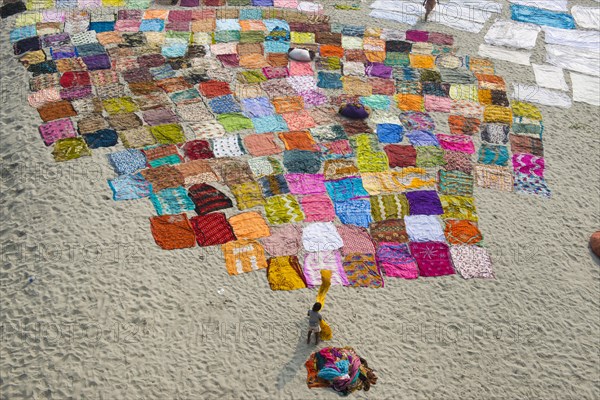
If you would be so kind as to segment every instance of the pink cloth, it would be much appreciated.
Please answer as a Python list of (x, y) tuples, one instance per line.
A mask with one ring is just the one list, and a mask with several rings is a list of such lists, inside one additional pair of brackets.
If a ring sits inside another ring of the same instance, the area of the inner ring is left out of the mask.
[(528, 175), (536, 175), (540, 177), (544, 176), (545, 163), (544, 158), (535, 156), (531, 154), (523, 153), (516, 153), (518, 154), (513, 154), (512, 158), (513, 168), (515, 172), (517, 172)]
[(471, 154), (475, 153), (475, 147), (471, 137), (467, 135), (459, 135), (437, 134), (437, 138), (440, 145), (444, 150), (457, 151), (466, 153)]
[(368, 230), (364, 228), (352, 225), (341, 225), (336, 227), (344, 245), (341, 249), (342, 254), (345, 256), (352, 253), (371, 254), (375, 254), (375, 247), (372, 241)]
[(378, 245), (376, 256), (377, 263), (386, 276), (408, 279), (418, 279), (419, 273), (416, 261), (409, 252), (407, 244), (391, 242), (383, 242)]
[(407, 30), (406, 33), (406, 40), (412, 41), (415, 42), (427, 42), (429, 37), (429, 32), (425, 31), (413, 30)]
[(273, 257), (279, 256), (296, 255), (300, 249), (301, 243), (301, 233), (300, 226), (288, 224), (288, 225), (275, 226), (270, 228), (271, 232), (271, 236), (259, 239), (264, 249)]
[(447, 244), (440, 242), (409, 242), (410, 250), (417, 263), (421, 277), (431, 277), (447, 275), (451, 275), (455, 273), (452, 264), (450, 252)]
[(453, 102), (451, 98), (435, 96), (431, 95), (424, 95), (424, 105), (426, 110), (430, 112), (440, 112), (449, 113), (451, 109)]
[(325, 193), (326, 189), (324, 183), (324, 176), (321, 174), (308, 174), (295, 173), (291, 174), (286, 174), (285, 177), (288, 184), (288, 188), (290, 189), (290, 193), (295, 194), (301, 194), (305, 195), (312, 194), (318, 194)]
[(329, 222), (335, 220), (335, 211), (332, 203), (327, 194), (316, 194), (314, 195), (309, 195), (302, 197), (301, 201), (300, 201), (302, 209), (305, 215), (305, 222)]

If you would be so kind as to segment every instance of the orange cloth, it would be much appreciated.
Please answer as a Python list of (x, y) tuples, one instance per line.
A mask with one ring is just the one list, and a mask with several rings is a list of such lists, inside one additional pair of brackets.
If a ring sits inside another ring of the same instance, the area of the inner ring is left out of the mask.
[(318, 148), (315, 141), (308, 131), (296, 131), (294, 132), (289, 132), (279, 133), (280, 140), (284, 143), (286, 150), (301, 150), (314, 151), (318, 150)]
[(320, 48), (320, 56), (323, 57), (335, 57), (342, 58), (344, 55), (344, 50), (341, 46), (329, 45), (321, 45)]
[(196, 237), (187, 217), (186, 214), (181, 214), (177, 215), (169, 215), (150, 217), (151, 231), (156, 243), (162, 248), (167, 250), (178, 249), (193, 247), (196, 245)]
[(433, 69), (435, 66), (435, 57), (430, 55), (411, 54), (409, 55), (410, 61), (410, 65), (412, 68), (416, 68)]
[(257, 212), (246, 212), (230, 217), (228, 221), (232, 227), (235, 235), (239, 239), (254, 239), (271, 236), (269, 228), (261, 214)]
[(236, 275), (241, 273), (250, 272), (254, 270), (263, 269), (267, 267), (267, 264), (263, 248), (257, 241), (244, 239), (226, 243), (221, 246), (221, 248), (224, 254), (227, 271), (231, 275)]
[(396, 94), (395, 98), (398, 104), (398, 108), (404, 111), (423, 111), (424, 107), (424, 101), (422, 96), (414, 94)]

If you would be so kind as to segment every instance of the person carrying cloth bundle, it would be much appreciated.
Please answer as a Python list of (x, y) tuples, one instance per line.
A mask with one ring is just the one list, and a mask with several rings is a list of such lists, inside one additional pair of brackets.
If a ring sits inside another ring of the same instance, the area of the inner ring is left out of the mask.
[(321, 270), (321, 278), (322, 282), (319, 289), (315, 302), (311, 310), (308, 311), (307, 315), (309, 318), (309, 327), (307, 341), (308, 345), (310, 342), (311, 333), (315, 333), (315, 345), (319, 344), (319, 339), (324, 340), (330, 340), (332, 337), (332, 333), (331, 329), (325, 320), (324, 320), (319, 312), (322, 308), (325, 302), (325, 298), (331, 284), (331, 276), (332, 272), (328, 270)]

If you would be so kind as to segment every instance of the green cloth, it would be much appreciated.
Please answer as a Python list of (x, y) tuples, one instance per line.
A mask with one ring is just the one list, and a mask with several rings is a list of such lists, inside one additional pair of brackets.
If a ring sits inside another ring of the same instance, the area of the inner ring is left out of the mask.
[(281, 224), (295, 222), (299, 222), (304, 219), (304, 215), (301, 210), (299, 203), (293, 195), (287, 194), (273, 196), (266, 199), (264, 207), (268, 221), (272, 224)]
[(55, 142), (54, 147), (52, 153), (54, 157), (55, 161), (59, 162), (64, 161), (75, 159), (84, 156), (89, 156), (92, 154), (85, 141), (82, 137), (76, 137), (72, 138), (66, 138), (60, 139)]
[(189, 43), (191, 38), (191, 34), (190, 32), (180, 31), (166, 31), (166, 33), (165, 38), (174, 41), (185, 43)]
[(376, 151), (357, 149), (357, 164), (358, 168), (361, 173), (368, 172), (384, 172), (388, 170), (389, 163), (386, 152), (380, 151)]
[(248, 71), (243, 71), (238, 74), (238, 80), (239, 80), (244, 83), (258, 83), (262, 82), (267, 81), (267, 79), (263, 73), (259, 70), (252, 70)]
[(386, 57), (384, 61), (384, 64), (388, 66), (408, 66), (410, 65), (410, 61), (409, 54), (400, 52), (387, 52)]
[(460, 171), (454, 170), (451, 171), (441, 170), (439, 172), (439, 190), (440, 194), (448, 195), (469, 196), (473, 196), (473, 187), (474, 183), (473, 176)]
[(224, 128), (226, 132), (234, 132), (246, 129), (252, 129), (253, 125), (251, 120), (240, 113), (227, 113), (223, 114), (219, 114), (217, 117), (217, 120)]
[(220, 31), (214, 32), (214, 40), (216, 43), (233, 42), (239, 42), (240, 38), (240, 31), (234, 30), (223, 30), (225, 31)]
[(409, 215), (409, 204), (404, 194), (389, 194), (385, 195), (370, 196), (371, 210), (372, 217), (376, 221), (381, 221), (391, 219), (403, 219), (404, 216)]
[(242, 33), (241, 31), (239, 43), (260, 43), (264, 42), (264, 36), (263, 32), (259, 31), (243, 31)]
[(228, 6), (250, 6), (252, 5), (252, 1), (250, 0), (228, 0), (227, 3)]
[(152, 134), (156, 139), (158, 143), (163, 144), (176, 144), (181, 143), (186, 141), (185, 135), (183, 130), (181, 126), (177, 124), (166, 124), (149, 127)]
[(447, 163), (444, 159), (444, 151), (440, 147), (436, 146), (416, 146), (415, 148), (417, 153), (416, 162), (416, 166), (420, 168), (434, 167), (444, 165)]

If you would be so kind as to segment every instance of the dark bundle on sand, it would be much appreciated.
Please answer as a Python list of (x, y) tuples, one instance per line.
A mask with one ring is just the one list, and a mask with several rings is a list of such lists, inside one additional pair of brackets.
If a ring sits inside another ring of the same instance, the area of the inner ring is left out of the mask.
[(307, 369), (307, 384), (310, 388), (319, 387), (329, 387), (343, 395), (347, 395), (358, 390), (370, 391), (371, 385), (377, 384), (377, 378), (372, 369), (368, 366), (367, 361), (359, 356), (352, 347), (337, 348), (335, 347), (326, 347), (317, 352), (311, 354), (305, 365)]

